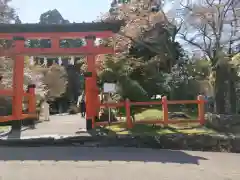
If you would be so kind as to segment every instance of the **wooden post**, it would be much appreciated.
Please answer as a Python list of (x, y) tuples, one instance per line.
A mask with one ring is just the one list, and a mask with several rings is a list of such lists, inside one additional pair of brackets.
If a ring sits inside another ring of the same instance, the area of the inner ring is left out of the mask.
[[(85, 86), (86, 100), (86, 129), (89, 130), (93, 129), (93, 127), (95, 123), (95, 119), (97, 115), (96, 98), (98, 98), (98, 95), (96, 90), (97, 88), (97, 77), (95, 65), (95, 55), (93, 54), (89, 54), (85, 57), (87, 57), (87, 74)], [(90, 49), (94, 49), (94, 42), (96, 38), (95, 36), (90, 35), (85, 37), (87, 44), (86, 46)]]
[(29, 101), (28, 108), (28, 112), (31, 114), (35, 114), (36, 112), (36, 102), (35, 87), (36, 87), (35, 84), (32, 84), (28, 86), (29, 99), (28, 103)]
[(51, 48), (54, 52), (54, 50), (58, 50), (60, 47), (60, 42), (59, 37), (52, 37), (51, 40)]
[(204, 105), (205, 101), (204, 103), (204, 97), (201, 95), (200, 95), (197, 97), (198, 101), (198, 119), (200, 124), (203, 125), (205, 124), (205, 120), (204, 115), (205, 114), (204, 109)]
[[(21, 120), (22, 116), (22, 109), (23, 111), (22, 102), (23, 97), (24, 89), (23, 91), (24, 75), (24, 56), (22, 55), (16, 55), (15, 58), (13, 72), (13, 93), (12, 112), (15, 120)], [(21, 52), (24, 48), (24, 42), (25, 42), (24, 38), (20, 37), (16, 37), (12, 38), (15, 40), (15, 53), (17, 53)]]
[(164, 126), (166, 127), (169, 123), (168, 115), (168, 111), (167, 98), (168, 97), (164, 96), (162, 98), (162, 103), (163, 117)]
[(126, 98), (125, 103), (126, 116), (127, 128), (129, 129), (133, 128), (133, 125), (131, 117), (131, 106), (130, 101), (131, 100), (127, 99)]
[(95, 127), (96, 116), (93, 116), (92, 119), (92, 128), (96, 128)]

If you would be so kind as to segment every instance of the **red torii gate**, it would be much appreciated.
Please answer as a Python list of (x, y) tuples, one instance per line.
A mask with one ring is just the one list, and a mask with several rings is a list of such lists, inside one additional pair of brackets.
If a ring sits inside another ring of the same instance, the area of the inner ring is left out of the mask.
[[(0, 56), (6, 56), (13, 57), (15, 61), (14, 63), (13, 76), (13, 90), (0, 90), (0, 95), (13, 96), (12, 107), (12, 115), (8, 116), (0, 116), (0, 122), (16, 121), (23, 120), (28, 117), (36, 116), (34, 85), (29, 86), (29, 90), (27, 94), (23, 90), (24, 58), (25, 55), (31, 56), (42, 55), (75, 55), (86, 54), (87, 60), (87, 71), (85, 75), (86, 83), (85, 87), (86, 97), (86, 124), (88, 130), (93, 128), (100, 104), (96, 101), (98, 98), (97, 75), (95, 65), (95, 56), (99, 54), (114, 54), (114, 48), (108, 47), (94, 46), (95, 38), (107, 38), (112, 37), (114, 33), (118, 32), (122, 23), (121, 21), (116, 21), (111, 23), (105, 23), (101, 22), (97, 23), (79, 23), (59, 25), (25, 24), (0, 24), (0, 39), (10, 40), (14, 40), (14, 46), (6, 50), (1, 48)], [(86, 39), (87, 45), (79, 48), (61, 48), (59, 43), (61, 39), (71, 38), (70, 39), (82, 38)], [(51, 48), (29, 48), (25, 47), (25, 41), (31, 39), (51, 39)], [(24, 96), (29, 96), (29, 103), (28, 114), (22, 114), (22, 100)]]

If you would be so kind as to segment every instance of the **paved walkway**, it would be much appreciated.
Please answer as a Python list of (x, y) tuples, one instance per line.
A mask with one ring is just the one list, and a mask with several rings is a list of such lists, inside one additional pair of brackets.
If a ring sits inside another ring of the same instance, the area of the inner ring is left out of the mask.
[(44, 121), (38, 124), (37, 124), (35, 129), (31, 129), (30, 127), (23, 127), (21, 133), (17, 132), (12, 133), (12, 134), (7, 137), (3, 137), (6, 138), (22, 138), (26, 137), (47, 136), (58, 136), (75, 135), (81, 131), (86, 128), (86, 124), (85, 119), (82, 118), (80, 114), (75, 114), (77, 115), (54, 115), (50, 117), (50, 121)]
[[(240, 154), (201, 152), (179, 151), (124, 148), (94, 148), (72, 147), (42, 147), (14, 148), (0, 147), (0, 180), (56, 180), (122, 180), (154, 180), (158, 179), (165, 180), (205, 180), (209, 179), (214, 180), (240, 180)], [(79, 115), (56, 115), (51, 117), (51, 121), (38, 124), (35, 129), (23, 128), (20, 137), (39, 136), (70, 135), (75, 135), (80, 129), (85, 128), (85, 120)]]
[(125, 148), (94, 148), (72, 147), (39, 147), (35, 148), (0, 148), (0, 179), (7, 180), (66, 180), (239, 180), (240, 178), (240, 154), (217, 153), (205, 152), (175, 151)]

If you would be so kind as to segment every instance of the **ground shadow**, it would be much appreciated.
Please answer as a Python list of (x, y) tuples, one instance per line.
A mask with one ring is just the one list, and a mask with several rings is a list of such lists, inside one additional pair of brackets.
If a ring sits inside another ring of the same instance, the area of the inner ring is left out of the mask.
[(26, 125), (21, 125), (21, 126), (16, 128), (12, 127), (10, 132), (3, 136), (1, 137), (7, 137), (7, 139), (21, 139), (21, 133), (28, 130), (33, 130), (37, 129), (37, 125), (43, 122), (40, 121), (38, 122), (34, 122), (34, 124)]
[(45, 160), (60, 161), (128, 161), (151, 162), (171, 163), (188, 164), (194, 164), (198, 165), (200, 160), (209, 160), (203, 157), (194, 156), (187, 152), (182, 151), (162, 150), (145, 149), (135, 148), (120, 148), (122, 147), (114, 148), (104, 148), (82, 147), (38, 147), (18, 148), (14, 148), (4, 147), (0, 149), (0, 161), (26, 161), (30, 160), (39, 161)]
[(36, 126), (36, 125), (41, 123), (42, 122), (37, 122), (31, 125), (23, 126), (21, 126), (17, 128), (13, 128), (12, 126), (12, 130), (6, 135), (7, 137), (7, 139), (21, 139), (21, 133), (28, 130), (33, 130), (37, 129)]
[(32, 124), (24, 126), (21, 127), (21, 132), (23, 132), (29, 130), (33, 130), (37, 129), (37, 125), (38, 125), (44, 122), (50, 122), (46, 120), (44, 121), (37, 121), (33, 123), (35, 124)]

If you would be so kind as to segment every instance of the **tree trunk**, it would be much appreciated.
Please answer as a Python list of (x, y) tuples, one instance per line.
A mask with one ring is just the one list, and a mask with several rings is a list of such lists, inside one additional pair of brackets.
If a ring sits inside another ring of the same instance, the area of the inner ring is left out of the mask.
[(230, 70), (229, 87), (229, 95), (230, 107), (230, 111), (232, 114), (236, 114), (237, 108), (237, 101), (236, 86), (236, 74), (235, 70), (231, 68)]
[(219, 114), (224, 114), (225, 112), (225, 87), (225, 78), (224, 67), (220, 66), (219, 65), (216, 69), (215, 81), (214, 85), (215, 95), (215, 112)]

